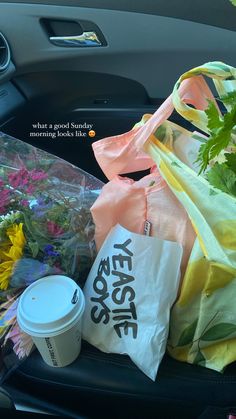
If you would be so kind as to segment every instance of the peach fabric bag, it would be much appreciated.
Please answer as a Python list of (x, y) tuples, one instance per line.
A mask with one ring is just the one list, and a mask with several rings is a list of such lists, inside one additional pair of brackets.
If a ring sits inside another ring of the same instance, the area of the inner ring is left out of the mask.
[[(190, 132), (167, 120), (173, 111), (172, 94), (153, 115), (145, 115), (142, 121), (130, 131), (124, 134), (103, 139), (94, 143), (93, 148), (98, 163), (109, 181), (103, 188), (100, 195), (91, 209), (96, 228), (95, 233), (96, 249), (100, 249), (112, 227), (119, 224), (128, 230), (142, 235), (147, 234), (165, 240), (177, 242), (183, 246), (183, 254), (181, 266), (181, 277), (183, 277), (196, 236), (186, 211), (162, 178), (153, 161), (142, 149), (145, 144), (158, 127), (167, 124), (170, 132), (170, 137), (178, 134), (178, 140), (174, 143), (180, 145), (174, 151), (179, 158), (194, 169), (194, 158), (191, 154), (194, 149), (197, 156), (198, 142), (192, 138)], [(214, 100), (210, 90), (203, 78), (200, 76), (195, 78), (184, 81), (180, 88), (180, 96), (184, 102), (191, 104), (199, 109), (205, 109), (208, 105), (208, 100)], [(150, 169), (150, 174), (137, 181), (119, 175), (140, 171)], [(171, 139), (167, 138), (167, 143), (171, 149)]]

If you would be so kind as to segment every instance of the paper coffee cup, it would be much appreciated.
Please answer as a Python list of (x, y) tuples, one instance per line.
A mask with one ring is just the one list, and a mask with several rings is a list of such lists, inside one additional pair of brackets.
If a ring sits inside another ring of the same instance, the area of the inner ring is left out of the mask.
[(23, 331), (31, 336), (37, 348), (48, 365), (55, 367), (61, 367), (71, 364), (78, 356), (81, 349), (81, 339), (82, 317), (84, 311), (85, 305), (84, 295), (78, 285), (71, 279), (65, 276), (59, 275), (52, 275), (38, 280), (25, 289), (20, 298), (17, 311), (17, 319), (19, 326)]

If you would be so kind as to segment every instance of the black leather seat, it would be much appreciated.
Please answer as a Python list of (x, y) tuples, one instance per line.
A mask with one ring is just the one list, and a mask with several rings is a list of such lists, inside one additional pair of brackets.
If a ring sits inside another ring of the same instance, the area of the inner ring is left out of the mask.
[(14, 409), (14, 403), (12, 399), (8, 393), (2, 388), (0, 386), (0, 409)]
[(200, 367), (178, 362), (166, 355), (161, 364), (155, 383), (148, 378), (125, 356), (102, 353), (84, 342), (81, 353), (75, 362), (66, 368), (53, 368), (46, 365), (36, 351), (23, 363), (5, 385), (16, 401), (22, 401), (50, 409), (58, 414), (66, 415), (68, 417), (134, 418), (198, 418), (208, 406), (226, 407), (228, 412), (232, 411), (236, 401), (236, 362), (228, 367), (224, 374)]

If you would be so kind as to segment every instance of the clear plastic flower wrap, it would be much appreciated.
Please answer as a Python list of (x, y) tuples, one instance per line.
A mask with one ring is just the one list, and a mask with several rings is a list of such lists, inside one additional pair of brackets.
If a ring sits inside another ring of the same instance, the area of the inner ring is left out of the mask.
[(20, 331), (16, 319), (16, 312), (19, 297), (26, 287), (38, 279), (51, 274), (64, 274), (72, 278), (82, 287), (93, 262), (95, 254), (94, 239), (94, 229), (90, 209), (98, 195), (103, 183), (82, 170), (59, 158), (0, 132), (0, 281), (0, 336), (1, 362), (0, 379), (4, 377), (6, 372), (12, 370), (17, 364), (19, 359), (24, 359), (31, 352), (33, 345), (31, 338)]

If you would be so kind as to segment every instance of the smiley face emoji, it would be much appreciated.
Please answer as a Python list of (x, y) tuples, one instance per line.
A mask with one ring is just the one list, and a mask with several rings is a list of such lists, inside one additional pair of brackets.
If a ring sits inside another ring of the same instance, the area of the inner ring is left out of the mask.
[(97, 133), (93, 130), (90, 130), (89, 133), (88, 132), (90, 138), (94, 138), (96, 134)]

